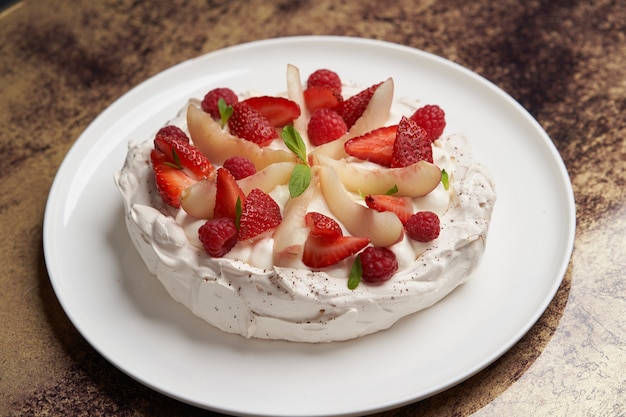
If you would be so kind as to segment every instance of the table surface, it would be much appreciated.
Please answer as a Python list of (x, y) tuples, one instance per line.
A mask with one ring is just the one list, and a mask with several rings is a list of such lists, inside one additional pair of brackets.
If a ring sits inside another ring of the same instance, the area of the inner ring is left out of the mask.
[(153, 391), (120, 372), (97, 353), (70, 323), (54, 294), (46, 270), (42, 246), (42, 228), (46, 199), (55, 174), (71, 145), (98, 114), (136, 84), (181, 61), (228, 46), (261, 39), (295, 35), (343, 35), (379, 39), (418, 48), (452, 60), (486, 77), (520, 102), (541, 124), (557, 147), (571, 176), (577, 208), (577, 229), (574, 251), (563, 282), (549, 307), (527, 334), (495, 363), (473, 377), (437, 395), (377, 416), (626, 416), (626, 174), (626, 1), (478, 1), (450, 0), (337, 2), (332, 0), (302, 1), (231, 1), (171, 0), (166, 2), (38, 0), (24, 0), (0, 11), (0, 146), (3, 162), (0, 166), (0, 221), (2, 226), (0, 288), (0, 415), (207, 416), (216, 414), (185, 405)]

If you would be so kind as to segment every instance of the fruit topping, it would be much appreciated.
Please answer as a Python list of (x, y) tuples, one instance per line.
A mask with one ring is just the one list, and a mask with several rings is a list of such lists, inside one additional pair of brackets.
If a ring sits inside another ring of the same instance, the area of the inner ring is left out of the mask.
[(187, 141), (181, 140), (177, 136), (161, 135), (157, 134), (154, 141), (156, 149), (160, 151), (165, 155), (167, 162), (173, 167), (183, 171), (193, 179), (198, 180), (209, 178), (212, 176), (215, 170), (211, 163), (202, 152)]
[(182, 191), (180, 198), (180, 206), (190, 215), (200, 219), (210, 219), (214, 217), (214, 213), (216, 194), (216, 186), (215, 177), (197, 182)]
[(243, 102), (239, 102), (233, 106), (233, 112), (228, 121), (228, 126), (232, 134), (239, 137), (254, 143), (262, 147), (268, 146), (278, 135), (274, 127), (269, 120), (253, 107)]
[(347, 127), (343, 119), (338, 113), (331, 109), (327, 108), (320, 108), (312, 113), (310, 120), (308, 124), (307, 133), (311, 144), (318, 146), (335, 140), (344, 135), (347, 131)]
[(214, 218), (227, 217), (236, 220), (237, 216), (237, 200), (243, 208), (246, 198), (242, 190), (241, 190), (232, 174), (227, 169), (223, 168), (218, 168), (216, 178), (216, 192), (214, 212)]
[(223, 168), (227, 169), (233, 176), (237, 180), (245, 178), (250, 176), (256, 173), (256, 169), (254, 165), (248, 158), (241, 156), (235, 156), (227, 159), (223, 164)]
[(324, 87), (329, 88), (341, 94), (342, 84), (341, 79), (337, 73), (331, 70), (327, 69), (318, 69), (309, 75), (307, 82), (307, 88), (316, 87)]
[(363, 114), (376, 90), (382, 83), (378, 83), (341, 102), (335, 109), (343, 118), (349, 130)]
[(437, 139), (441, 136), (446, 125), (445, 116), (445, 112), (437, 105), (426, 105), (416, 110), (410, 118), (426, 131), (428, 136), (429, 140), (433, 141)]
[(387, 211), (395, 213), (404, 225), (414, 213), (412, 199), (408, 197), (401, 197), (390, 195), (367, 195), (365, 198), (366, 205), (371, 208), (378, 211)]
[(334, 89), (327, 87), (310, 87), (303, 91), (303, 95), (304, 101), (309, 112), (312, 113), (316, 110), (322, 108), (334, 108), (343, 100), (342, 96)]
[(310, 231), (310, 236), (328, 239), (329, 240), (333, 240), (343, 235), (340, 225), (332, 218), (318, 212), (308, 212), (305, 216), (305, 221)]
[(369, 283), (380, 283), (389, 280), (398, 269), (398, 264), (396, 256), (391, 250), (383, 247), (368, 247), (358, 255), (361, 261), (362, 275), (362, 280)]
[(264, 96), (260, 96), (258, 97), (252, 97), (245, 100), (243, 102), (251, 107), (267, 119), (270, 125), (274, 127), (283, 127), (299, 117), (301, 112), (299, 105), (295, 102), (284, 97)]
[(426, 131), (422, 128), (413, 120), (403, 116), (398, 125), (398, 130), (393, 149), (391, 168), (399, 168), (408, 166), (422, 160), (433, 163), (432, 145)]
[(169, 137), (174, 137), (184, 142), (189, 142), (189, 138), (185, 132), (177, 126), (173, 125), (168, 125), (161, 128), (154, 137), (164, 136)]
[(440, 220), (436, 213), (428, 211), (422, 211), (416, 213), (409, 218), (405, 225), (406, 233), (410, 238), (420, 242), (428, 242), (438, 238), (440, 231)]
[(312, 268), (324, 268), (335, 264), (358, 252), (369, 244), (369, 239), (365, 237), (347, 236), (341, 236), (333, 240), (329, 240), (322, 237), (309, 236), (305, 242), (302, 260), (304, 264)]
[(242, 210), (239, 224), (240, 224), (239, 234), (240, 240), (246, 240), (251, 239), (267, 231), (276, 227), (281, 223), (282, 219), (280, 207), (271, 196), (258, 189), (253, 189), (246, 198)]
[(363, 160), (367, 160), (387, 167), (391, 166), (394, 145), (398, 128), (397, 124), (390, 126), (379, 128), (360, 136), (350, 139), (344, 144), (344, 148), (347, 154)]
[(238, 232), (234, 220), (226, 217), (208, 220), (199, 228), (198, 233), (200, 241), (208, 254), (213, 257), (222, 257), (234, 247), (238, 240)]
[(220, 87), (211, 90), (205, 95), (201, 103), (202, 110), (210, 114), (212, 118), (216, 119), (216, 120), (221, 118), (220, 112), (218, 104), (220, 98), (224, 100), (225, 104), (228, 106), (233, 106), (239, 101), (237, 95), (229, 88)]
[(197, 181), (188, 176), (184, 171), (174, 166), (168, 159), (164, 153), (157, 149), (151, 151), (151, 158), (157, 189), (163, 200), (167, 204), (175, 208), (180, 208), (180, 201), (181, 193), (188, 187)]

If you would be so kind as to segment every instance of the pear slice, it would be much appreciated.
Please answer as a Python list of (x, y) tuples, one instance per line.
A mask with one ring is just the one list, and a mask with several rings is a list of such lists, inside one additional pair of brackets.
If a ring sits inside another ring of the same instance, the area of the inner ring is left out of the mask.
[(376, 90), (362, 115), (345, 135), (334, 141), (316, 147), (310, 154), (310, 158), (314, 158), (319, 154), (335, 159), (345, 158), (346, 154), (344, 147), (345, 142), (351, 138), (360, 136), (384, 125), (390, 114), (394, 91), (394, 83), (392, 78), (387, 78)]
[(294, 128), (299, 132), (306, 145), (307, 149), (309, 149), (310, 145), (308, 141), (307, 128), (308, 121), (310, 117), (304, 98), (304, 88), (301, 79), (299, 68), (289, 63), (287, 66), (286, 78), (287, 82), (287, 95), (289, 99), (297, 103), (301, 111), (299, 117), (294, 120), (293, 123)]
[(341, 222), (352, 235), (368, 237), (374, 246), (386, 247), (397, 243), (403, 236), (403, 226), (397, 215), (391, 212), (379, 212), (360, 204), (349, 195), (343, 186), (335, 169), (329, 166), (321, 165), (319, 169), (320, 175), (319, 183), (326, 202), (333, 215)]
[(291, 174), (296, 164), (295, 162), (278, 162), (268, 166), (252, 175), (236, 181), (246, 196), (252, 189), (257, 188), (266, 193), (270, 192), (278, 185), (287, 184)]
[(316, 163), (332, 167), (337, 173), (340, 180), (347, 189), (356, 193), (366, 194), (385, 194), (396, 185), (398, 190), (394, 195), (414, 198), (426, 195), (436, 188), (441, 180), (441, 171), (439, 167), (426, 161), (422, 161), (400, 168), (374, 167), (361, 167), (344, 159), (337, 160), (321, 155), (316, 155)]
[(288, 199), (283, 211), (283, 219), (280, 225), (275, 229), (273, 237), (274, 239), (274, 261), (276, 266), (294, 266), (294, 262), (301, 261), (304, 245), (309, 234), (309, 229), (306, 224), (305, 217), (309, 206), (315, 194), (319, 178), (318, 171), (315, 167), (312, 171), (311, 182), (305, 191), (297, 197)]
[(201, 219), (209, 219), (213, 218), (216, 194), (216, 187), (215, 178), (211, 178), (199, 181), (188, 187), (181, 193), (181, 207), (191, 216)]
[(265, 147), (260, 147), (254, 143), (230, 134), (222, 129), (220, 125), (207, 113), (190, 103), (187, 108), (187, 124), (194, 145), (214, 164), (221, 165), (228, 158), (239, 155), (248, 158), (255, 166), (258, 172), (272, 163), (289, 161), (296, 162), (296, 156), (291, 152), (284, 150)]

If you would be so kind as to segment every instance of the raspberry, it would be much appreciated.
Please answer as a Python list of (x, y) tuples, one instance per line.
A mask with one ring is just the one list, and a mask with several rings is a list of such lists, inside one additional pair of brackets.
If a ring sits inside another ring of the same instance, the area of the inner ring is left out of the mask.
[(168, 125), (163, 127), (159, 130), (155, 136), (155, 138), (162, 137), (169, 137), (178, 139), (183, 141), (189, 143), (189, 138), (185, 132), (177, 126), (173, 125)]
[(362, 270), (362, 280), (371, 283), (379, 283), (389, 280), (398, 269), (398, 264), (395, 253), (388, 249), (383, 247), (372, 247), (368, 247), (359, 255), (361, 260)]
[(312, 73), (309, 77), (307, 81), (307, 87), (328, 87), (337, 92), (340, 93), (342, 87), (340, 78), (337, 73), (331, 70), (325, 69), (318, 69)]
[(209, 91), (204, 97), (201, 103), (201, 107), (203, 111), (210, 114), (215, 120), (221, 118), (218, 106), (218, 102), (220, 98), (224, 99), (227, 105), (232, 106), (238, 102), (238, 96), (229, 88), (225, 88), (216, 88)]
[(410, 238), (420, 242), (428, 242), (437, 238), (440, 232), (440, 222), (439, 217), (435, 213), (428, 211), (422, 211), (416, 213), (409, 218), (405, 225), (405, 229), (407, 234)]
[(234, 220), (226, 217), (220, 217), (222, 218), (212, 219), (207, 221), (198, 229), (199, 238), (206, 252), (213, 257), (221, 257), (230, 251), (237, 242), (238, 240), (238, 232)]
[(237, 180), (250, 176), (256, 173), (256, 169), (254, 165), (248, 158), (241, 156), (235, 156), (230, 158), (229, 158), (224, 162), (223, 167), (229, 171), (233, 176)]
[(307, 133), (312, 144), (317, 146), (329, 142), (333, 141), (344, 135), (347, 131), (347, 127), (345, 122), (341, 116), (336, 112), (330, 109), (324, 108), (320, 108), (312, 114), (308, 124)]
[(440, 137), (446, 125), (445, 114), (443, 110), (437, 105), (425, 105), (415, 111), (413, 115), (410, 118), (414, 120), (421, 127), (427, 132), (429, 140), (432, 142)]

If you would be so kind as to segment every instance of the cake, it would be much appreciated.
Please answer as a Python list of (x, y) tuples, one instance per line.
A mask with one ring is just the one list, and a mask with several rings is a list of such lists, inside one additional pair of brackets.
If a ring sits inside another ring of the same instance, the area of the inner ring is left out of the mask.
[(341, 83), (337, 74), (326, 69), (313, 72), (305, 83), (301, 82), (299, 69), (288, 65), (286, 95), (236, 94), (226, 87), (215, 88), (202, 99), (194, 98), (153, 137), (130, 140), (126, 159), (115, 179), (124, 201), (126, 226), (132, 241), (150, 273), (158, 278), (172, 298), (186, 306), (192, 313), (225, 332), (253, 338), (316, 343), (348, 340), (387, 329), (400, 319), (435, 304), (468, 279), (482, 258), (496, 195), (492, 178), (487, 169), (473, 159), (469, 140), (461, 133), (445, 133), (445, 113), (436, 105), (419, 106), (394, 99), (392, 78), (363, 89)]

